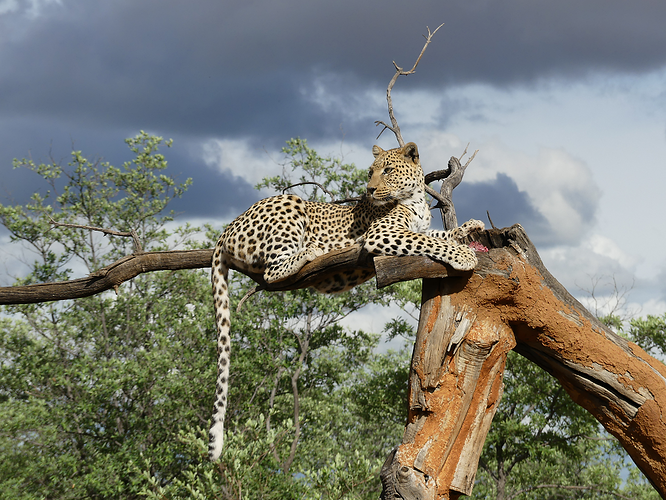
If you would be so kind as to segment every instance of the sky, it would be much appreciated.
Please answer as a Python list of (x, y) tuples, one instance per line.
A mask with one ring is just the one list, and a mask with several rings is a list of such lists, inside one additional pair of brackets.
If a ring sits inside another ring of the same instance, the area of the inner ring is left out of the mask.
[[(370, 165), (372, 144), (388, 149), (397, 145), (390, 132), (377, 139), (375, 120), (388, 120), (385, 93), (396, 64), (409, 69), (421, 50), (427, 30), (443, 23), (413, 75), (399, 78), (393, 90), (394, 106), (405, 140), (417, 143), (425, 172), (444, 168), (450, 156), (459, 156), (466, 147), (479, 151), (454, 195), (459, 222), (474, 217), (486, 221), (487, 210), (498, 227), (522, 223), (551, 273), (574, 295), (602, 313), (615, 288), (624, 294), (623, 312), (632, 316), (666, 313), (666, 232), (661, 229), (666, 171), (666, 8), (664, 0), (562, 0), (557, 2), (537, 0), (339, 0), (335, 2), (312, 0), (113, 0), (0, 0), (0, 204), (24, 203), (41, 184), (34, 173), (12, 169), (12, 158), (67, 161), (72, 150), (119, 165), (131, 157), (123, 140), (143, 130), (174, 140), (174, 146), (165, 152), (172, 174), (195, 183), (175, 207), (180, 223), (212, 222), (220, 227), (267, 193), (252, 189), (262, 177), (280, 173), (281, 146), (291, 137), (303, 137), (322, 155), (335, 155), (364, 169)], [(10, 285), (20, 248), (10, 244), (7, 232), (0, 228), (0, 284)]]

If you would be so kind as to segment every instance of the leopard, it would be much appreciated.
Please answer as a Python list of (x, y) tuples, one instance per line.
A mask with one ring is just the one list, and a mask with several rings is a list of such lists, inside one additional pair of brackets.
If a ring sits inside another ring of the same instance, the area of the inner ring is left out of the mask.
[[(476, 252), (461, 241), (470, 233), (484, 228), (484, 223), (473, 219), (451, 230), (430, 230), (431, 214), (426, 196), (424, 175), (420, 162), (417, 145), (411, 142), (401, 147), (387, 150), (374, 146), (372, 150), (374, 160), (369, 169), (366, 192), (355, 206), (305, 200), (293, 194), (284, 194), (260, 200), (229, 224), (220, 236), (213, 253), (211, 278), (213, 291), (218, 353), (216, 391), (209, 437), (209, 459), (216, 462), (223, 449), (224, 422), (227, 405), (230, 356), (230, 308), (228, 288), (228, 273), (230, 268), (261, 275), (267, 283), (279, 282), (295, 274), (308, 263), (329, 252), (358, 244), (370, 254), (389, 256), (427, 256), (447, 264), (458, 270), (469, 271), (477, 265)], [(350, 289), (374, 276), (374, 271), (364, 269), (335, 274), (337, 279), (327, 279), (312, 288), (323, 293), (337, 293)]]

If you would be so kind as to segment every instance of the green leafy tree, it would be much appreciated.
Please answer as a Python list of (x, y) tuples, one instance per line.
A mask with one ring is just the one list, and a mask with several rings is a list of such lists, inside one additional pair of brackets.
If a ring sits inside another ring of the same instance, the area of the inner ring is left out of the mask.
[(629, 334), (629, 338), (635, 342), (647, 351), (657, 356), (661, 356), (662, 360), (666, 352), (666, 314), (659, 316), (648, 315), (646, 318), (637, 318), (630, 321)]

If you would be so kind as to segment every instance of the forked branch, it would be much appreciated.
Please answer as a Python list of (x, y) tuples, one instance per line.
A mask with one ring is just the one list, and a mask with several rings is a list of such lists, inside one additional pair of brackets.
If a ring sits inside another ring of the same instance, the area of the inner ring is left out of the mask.
[[(478, 152), (477, 149), (463, 166), (461, 162), (467, 153), (468, 144), (459, 159), (452, 156), (446, 169), (431, 172), (425, 176), (426, 188), (426, 192), (437, 201), (436, 207), (440, 208), (442, 216), (443, 224), (445, 229), (452, 229), (457, 227), (457, 219), (454, 206), (452, 200), (452, 190), (461, 183), (465, 171)], [(442, 180), (442, 186), (439, 194), (427, 184), (438, 180)]]
[(414, 73), (431, 40), (434, 35), (445, 23), (441, 23), (432, 33), (428, 27), (426, 27), (428, 34), (423, 36), (426, 40), (426, 41), (416, 61), (411, 69), (407, 71), (404, 70), (393, 61), (396, 72), (390, 81), (387, 88), (387, 96), (388, 112), (391, 123), (391, 126), (381, 120), (375, 121), (376, 126), (382, 125), (384, 127), (377, 137), (378, 139), (386, 129), (391, 130), (395, 135), (400, 147), (404, 146), (405, 144), (401, 134), (400, 128), (394, 114), (391, 93), (393, 87), (399, 76), (403, 75), (406, 76)]

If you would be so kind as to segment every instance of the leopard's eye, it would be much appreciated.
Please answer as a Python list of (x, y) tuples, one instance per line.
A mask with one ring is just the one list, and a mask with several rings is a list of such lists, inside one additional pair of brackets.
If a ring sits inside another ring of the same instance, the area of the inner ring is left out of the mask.
[(371, 179), (373, 174), (373, 172), (371, 168), (368, 172), (368, 179)]
[(387, 175), (391, 173), (393, 171), (393, 167), (386, 167), (383, 171), (383, 175)]

